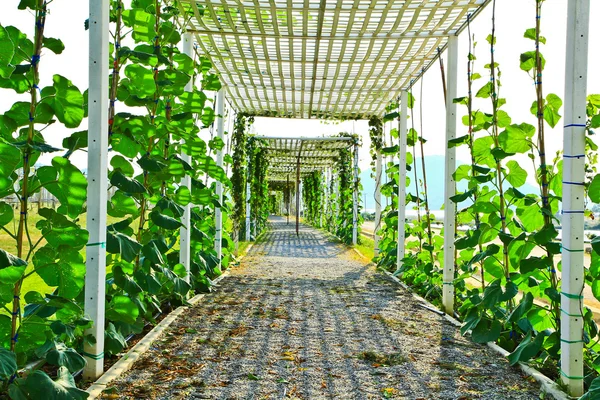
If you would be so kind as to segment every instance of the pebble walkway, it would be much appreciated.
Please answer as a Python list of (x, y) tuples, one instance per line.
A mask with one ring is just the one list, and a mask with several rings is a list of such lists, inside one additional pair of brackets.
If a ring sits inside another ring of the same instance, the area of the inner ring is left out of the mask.
[(182, 315), (140, 360), (110, 388), (110, 398), (135, 399), (458, 399), (540, 399), (539, 386), (485, 346), (474, 344), (461, 336), (459, 330), (437, 314), (422, 308), (412, 296), (387, 277), (318, 230), (303, 225), (297, 237), (293, 223), (288, 224), (282, 219), (273, 219), (271, 228), (251, 250), (240, 266), (234, 268), (212, 293)]

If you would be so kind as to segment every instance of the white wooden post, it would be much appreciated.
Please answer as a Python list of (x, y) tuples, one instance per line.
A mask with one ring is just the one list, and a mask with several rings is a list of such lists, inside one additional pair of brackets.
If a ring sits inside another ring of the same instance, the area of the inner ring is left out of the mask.
[[(190, 227), (191, 221), (191, 204), (189, 204), (184, 207), (184, 212), (181, 220), (182, 226), (180, 229), (180, 245), (179, 262), (184, 266), (187, 273), (185, 279), (186, 282), (190, 282), (191, 275), (190, 271), (191, 237), (191, 231)], [(186, 32), (183, 36), (182, 52), (185, 54), (193, 58), (193, 37), (190, 32)], [(186, 174), (182, 179), (181, 186), (187, 187), (191, 192), (191, 177)], [(183, 161), (191, 164), (191, 156), (187, 154), (182, 150), (180, 156)], [(186, 85), (184, 90), (187, 92), (192, 92), (194, 83), (192, 78)]]
[(456, 137), (457, 107), (453, 100), (457, 97), (458, 63), (458, 36), (450, 36), (448, 43), (448, 60), (446, 114), (445, 162), (444, 207), (444, 245), (443, 254), (444, 258), (443, 279), (443, 307), (445, 312), (450, 315), (453, 315), (454, 309), (454, 283), (455, 267), (454, 252), (456, 204), (449, 199), (456, 194), (455, 183), (453, 176), (456, 169), (456, 151), (454, 147), (450, 148), (448, 142)]
[[(215, 227), (216, 231), (215, 240), (215, 250), (217, 254), (217, 259), (219, 263), (219, 268), (221, 267), (222, 249), (222, 212), (221, 207), (215, 207)], [(221, 89), (217, 94), (217, 135), (222, 141), (224, 138), (224, 89)], [(216, 183), (216, 190), (219, 203), (220, 205), (223, 201), (223, 183), (217, 180)], [(217, 158), (216, 162), (219, 167), (223, 167), (223, 149), (217, 151)]]
[(353, 190), (353, 220), (352, 243), (354, 245), (356, 245), (358, 240), (358, 204), (359, 200), (358, 187), (358, 163), (359, 159), (358, 150), (358, 142), (356, 141), (353, 146), (354, 158), (354, 177), (353, 181), (354, 185)]
[[(251, 178), (249, 174), (247, 174), (246, 191), (246, 232), (245, 241), (251, 241), (251, 205), (250, 201), (251, 191)], [(252, 158), (248, 157), (248, 169), (250, 165), (251, 159)]]
[(396, 272), (398, 272), (402, 266), (402, 260), (405, 255), (405, 230), (406, 208), (406, 180), (407, 140), (408, 92), (404, 89), (401, 93), (400, 104), (400, 114), (398, 119), (399, 141), (399, 168), (398, 191), (398, 228), (397, 251), (397, 263)]
[(565, 102), (565, 124), (563, 137), (564, 153), (563, 163), (562, 268), (561, 317), (561, 376), (563, 384), (567, 386), (569, 395), (576, 397), (583, 395), (584, 388), (583, 347), (583, 318), (581, 314), (583, 297), (584, 276), (584, 203), (586, 112), (586, 102), (590, 0), (569, 0), (568, 5), (566, 52)]
[[(381, 150), (377, 149), (376, 155), (375, 176), (375, 191), (374, 195), (375, 205), (375, 217), (374, 240), (374, 253), (377, 257), (379, 253), (379, 245), (380, 237), (378, 232), (381, 227), (381, 208), (382, 210), (381, 201), (381, 187), (382, 165), (382, 157)], [(382, 140), (381, 136), (379, 140)]]
[(86, 334), (92, 335), (96, 340), (92, 345), (88, 340), (84, 340), (83, 354), (87, 363), (83, 370), (84, 379), (95, 380), (103, 373), (104, 355), (105, 305), (106, 265), (106, 221), (107, 197), (108, 121), (109, 31), (109, 1), (89, 0), (89, 55), (88, 134), (88, 168), (87, 229), (89, 233), (89, 242), (86, 248), (86, 267), (84, 312), (93, 322), (92, 327), (86, 330)]
[[(321, 210), (323, 211), (319, 213), (319, 228), (322, 228), (324, 224), (323, 225), (325, 211), (326, 209), (325, 203), (325, 199), (323, 199), (323, 206), (324, 210)], [(320, 171), (320, 182), (323, 186), (324, 182), (323, 171)], [(322, 191), (324, 198), (326, 195), (326, 188), (324, 188), (324, 190)], [(326, 178), (325, 181), (326, 183)]]

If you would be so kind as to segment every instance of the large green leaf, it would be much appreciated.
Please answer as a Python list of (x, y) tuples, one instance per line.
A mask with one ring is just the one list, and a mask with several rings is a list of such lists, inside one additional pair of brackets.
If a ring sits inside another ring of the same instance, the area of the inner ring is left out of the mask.
[(55, 382), (43, 371), (37, 370), (28, 375), (26, 379), (20, 379), (9, 387), (9, 393), (12, 399), (17, 400), (24, 400), (28, 399), (33, 400), (41, 399), (54, 400), (84, 400), (88, 398), (88, 393), (76, 387), (74, 380), (68, 369), (61, 366), (58, 370), (58, 377)]
[(598, 174), (593, 177), (592, 181), (589, 186), (588, 193), (589, 196), (593, 203), (600, 203), (600, 174)]
[(139, 315), (139, 309), (135, 304), (129, 297), (122, 295), (118, 295), (113, 297), (107, 307), (106, 316), (109, 320), (114, 321), (121, 321), (130, 324), (134, 324)]
[(149, 42), (153, 40), (156, 35), (155, 28), (156, 18), (155, 16), (140, 9), (131, 9), (129, 10), (124, 10), (122, 14), (122, 18), (125, 25), (133, 29), (133, 37), (136, 42)]
[(583, 396), (578, 399), (580, 400), (597, 400), (600, 396), (600, 378), (595, 378), (592, 382), (588, 390)]
[(125, 175), (129, 177), (133, 176), (135, 172), (134, 168), (129, 161), (120, 155), (115, 155), (110, 159), (110, 164), (115, 170), (118, 169)]
[(181, 222), (170, 216), (163, 213), (156, 209), (150, 213), (150, 218), (153, 223), (157, 226), (169, 230), (174, 230), (179, 228), (183, 226)]
[(519, 304), (513, 311), (509, 316), (508, 321), (511, 322), (517, 322), (527, 314), (533, 305), (533, 295), (529, 292), (524, 295)]
[(130, 237), (119, 232), (115, 232), (107, 230), (106, 252), (113, 254), (119, 254), (124, 261), (131, 262), (136, 259), (142, 247), (143, 246)]
[(195, 161), (197, 161), (198, 168), (202, 171), (208, 174), (208, 176), (225, 184), (230, 186), (230, 182), (223, 168), (219, 167), (216, 163), (211, 157), (204, 155), (199, 155), (201, 156), (195, 157)]
[(183, 112), (201, 113), (204, 109), (205, 104), (207, 97), (203, 92), (199, 91), (192, 92), (185, 92), (179, 96), (180, 101), (182, 101), (183, 105)]
[(0, 142), (0, 192), (9, 189), (12, 185), (12, 181), (9, 176), (15, 171), (17, 167), (20, 163), (21, 158), (21, 154), (20, 150), (16, 147), (11, 145)]
[(47, 333), (49, 330), (45, 320), (38, 316), (34, 315), (24, 319), (19, 329), (19, 334), (18, 341), (14, 350), (18, 353), (26, 353), (32, 351), (41, 346), (47, 341)]
[(490, 320), (484, 318), (479, 321), (472, 331), (472, 338), (473, 342), (478, 343), (482, 343), (493, 342), (497, 340), (500, 336), (502, 327), (501, 323), (497, 320), (490, 321)]
[(16, 354), (8, 350), (1, 346), (0, 347), (0, 380), (6, 381), (12, 376), (16, 373), (17, 369)]
[(156, 84), (154, 79), (154, 75), (151, 69), (150, 69), (138, 64), (129, 64), (125, 69), (125, 74), (129, 79), (131, 84), (131, 88), (135, 93), (137, 97), (144, 98), (153, 96), (156, 91)]
[(524, 169), (520, 167), (519, 162), (512, 160), (507, 163), (508, 170), (509, 168), (509, 173), (506, 175), (506, 179), (513, 187), (517, 188), (523, 186), (526, 182), (527, 177), (527, 173)]
[(77, 87), (73, 85), (71, 81), (59, 75), (54, 75), (53, 79), (55, 92), (54, 103), (54, 109), (57, 119), (61, 122), (68, 128), (74, 128), (79, 126), (84, 116), (84, 111), (83, 106), (84, 100), (82, 94)]
[(525, 153), (529, 152), (532, 146), (532, 138), (535, 133), (535, 127), (528, 124), (521, 124), (519, 125), (511, 125), (506, 127), (504, 131), (499, 134), (498, 141), (503, 151), (507, 153)]
[(68, 347), (63, 343), (53, 341), (49, 341), (35, 353), (40, 357), (45, 359), (49, 364), (67, 368), (72, 373), (79, 371), (85, 366), (86, 362), (82, 356), (73, 349)]
[(75, 218), (81, 214), (83, 210), (84, 204), (87, 199), (87, 180), (80, 170), (72, 164), (68, 159), (61, 157), (55, 157), (52, 161), (52, 166), (40, 167), (37, 172), (38, 177), (42, 186), (43, 186), (60, 201), (61, 205), (58, 210), (72, 218)]
[(15, 45), (9, 35), (6, 29), (0, 24), (0, 77), (5, 78), (9, 78), (14, 70), (15, 70), (15, 66), (11, 64), (13, 58), (17, 49)]
[(501, 285), (502, 281), (501, 279), (497, 279), (487, 286), (484, 291), (483, 305), (488, 308), (492, 308), (500, 303), (500, 302), (504, 302), (515, 297), (518, 292), (517, 286), (511, 281), (507, 282), (506, 286), (504, 291)]
[[(37, 274), (42, 278), (47, 285), (58, 288), (58, 293), (63, 297), (69, 299), (73, 299), (80, 293), (84, 285), (85, 279), (85, 263), (82, 255), (76, 249), (62, 245), (60, 249), (56, 254), (57, 258), (50, 263), (38, 263), (34, 262)], [(37, 260), (42, 260), (38, 257)]]
[(105, 352), (107, 355), (116, 354), (122, 351), (127, 345), (127, 343), (124, 337), (115, 327), (113, 323), (108, 323), (105, 333)]
[(56, 54), (60, 54), (64, 51), (65, 47), (63, 42), (59, 39), (47, 37), (43, 37), (43, 47), (44, 47), (50, 50)]
[(511, 365), (515, 365), (519, 362), (527, 361), (535, 356), (541, 349), (544, 342), (545, 334), (541, 333), (537, 334), (535, 338), (532, 341), (532, 331), (529, 331), (526, 336), (512, 353), (507, 356), (508, 359)]
[(63, 215), (58, 213), (52, 209), (46, 208), (41, 208), (38, 213), (44, 218), (35, 225), (43, 234), (49, 245), (57, 249), (61, 246), (66, 246), (78, 249), (82, 248), (87, 243), (89, 235), (87, 231), (76, 224)]
[(118, 189), (110, 199), (107, 212), (109, 216), (118, 217), (123, 217), (127, 215), (137, 215), (139, 209), (136, 203), (131, 196), (129, 196), (122, 191)]
[(126, 193), (131, 194), (145, 193), (147, 191), (141, 183), (134, 179), (129, 178), (123, 174), (119, 169), (113, 173), (111, 178), (110, 183), (115, 186), (119, 189)]

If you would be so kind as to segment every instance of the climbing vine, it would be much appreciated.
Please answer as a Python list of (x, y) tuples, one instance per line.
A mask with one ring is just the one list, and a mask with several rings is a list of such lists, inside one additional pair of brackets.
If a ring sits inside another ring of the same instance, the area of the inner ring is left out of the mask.
[(316, 227), (321, 227), (323, 222), (324, 198), (324, 185), (322, 173), (321, 171), (314, 171), (302, 179), (302, 189), (304, 209), (304, 219), (310, 224)]
[(248, 141), (248, 147), (247, 151), (249, 156), (250, 161), (248, 169), (248, 174), (251, 178), (251, 218), (254, 235), (256, 237), (265, 229), (269, 215), (268, 190), (267, 172), (268, 166), (268, 151), (258, 145), (257, 141), (261, 140), (251, 136)]
[[(198, 126), (209, 127), (216, 117), (205, 91), (219, 90), (220, 82), (207, 59), (188, 56), (177, 50), (182, 39), (178, 20), (190, 18), (171, 2), (134, 0), (127, 9), (122, 1), (111, 1), (112, 36), (109, 85), (109, 144), (112, 149), (108, 174), (110, 182), (106, 249), (107, 261), (105, 352), (107, 356), (121, 352), (129, 335), (141, 332), (146, 324), (153, 323), (158, 313), (184, 302), (191, 290), (207, 290), (211, 279), (220, 274), (219, 265), (227, 266), (231, 247), (227, 231), (223, 236), (223, 259), (218, 261), (214, 247), (215, 180), (230, 184), (224, 172), (213, 160), (213, 153), (223, 148), (223, 140), (204, 140)], [(76, 388), (71, 374), (83, 369), (85, 361), (77, 352), (86, 339), (83, 332), (91, 323), (83, 316), (84, 251), (89, 238), (80, 221), (84, 218), (87, 182), (82, 172), (69, 161), (73, 153), (87, 149), (87, 131), (74, 132), (63, 141), (64, 155), (53, 159), (50, 166), (34, 166), (42, 154), (60, 151), (46, 143), (43, 130), (57, 122), (66, 130), (77, 128), (86, 115), (86, 96), (65, 77), (56, 74), (49, 84), (39, 78), (44, 52), (62, 53), (64, 46), (60, 39), (44, 36), (46, 24), (52, 21), (48, 2), (41, 0), (22, 0), (18, 7), (33, 14), (34, 33), (32, 40), (13, 26), (0, 26), (0, 87), (21, 94), (29, 94), (29, 102), (18, 101), (0, 117), (0, 227), (14, 244), (0, 251), (0, 367), (0, 397), (7, 393), (12, 398), (42, 399), (59, 387), (73, 398), (85, 398), (88, 394)], [(191, 204), (192, 256), (191, 277), (179, 260), (179, 236), (184, 208)], [(34, 216), (28, 201), (43, 188), (60, 201), (58, 209), (42, 208)], [(32, 371), (24, 378), (16, 371), (36, 357), (56, 367)], [(13, 198), (19, 202), (16, 216), (9, 202)], [(191, 189), (181, 184), (185, 175), (191, 178)], [(201, 83), (186, 91), (189, 80)], [(191, 156), (191, 162), (183, 161), (181, 152)], [(224, 210), (227, 216), (227, 204), (217, 204)]]
[[(23, 94), (28, 96), (28, 101), (17, 101), (0, 118), (0, 226), (11, 242), (8, 248), (0, 249), (0, 392), (0, 396), (8, 392), (12, 398), (40, 398), (55, 384), (46, 372), (39, 370), (22, 379), (17, 372), (27, 361), (37, 356), (58, 368), (56, 374), (66, 388), (82, 398), (88, 396), (74, 386), (70, 374), (83, 367), (85, 360), (73, 349), (88, 323), (78, 299), (84, 285), (85, 263), (80, 252), (87, 242), (88, 234), (81, 226), (79, 219), (84, 211), (87, 182), (81, 171), (70, 162), (68, 155), (54, 157), (50, 166), (34, 167), (40, 156), (61, 150), (47, 144), (42, 131), (55, 122), (66, 130), (77, 128), (84, 118), (84, 95), (66, 77), (55, 74), (50, 82), (41, 81), (40, 72), (44, 65), (42, 56), (50, 52), (61, 54), (65, 47), (60, 39), (45, 36), (46, 25), (52, 23), (47, 2), (40, 0), (20, 1), (19, 9), (32, 14), (33, 38), (29, 37), (14, 26), (0, 26), (0, 87), (13, 92), (12, 96)], [(42, 207), (36, 216), (30, 213), (30, 198), (43, 188), (57, 197), (61, 204), (57, 210)], [(36, 279), (55, 289), (48, 297), (30, 283)], [(18, 203), (17, 214), (8, 202), (15, 198)], [(36, 227), (30, 222), (37, 220)]]
[[(469, 229), (460, 231), (455, 243), (458, 252), (456, 275), (454, 281), (458, 315), (464, 322), (462, 333), (470, 332), (474, 342), (495, 341), (510, 352), (509, 361), (514, 364), (520, 361), (532, 362), (555, 379), (559, 376), (560, 324), (560, 265), (555, 259), (560, 252), (557, 229), (559, 205), (562, 195), (562, 156), (559, 152), (553, 158), (546, 155), (546, 128), (558, 126), (562, 101), (556, 94), (544, 94), (542, 78), (546, 62), (541, 51), (546, 40), (541, 34), (542, 0), (536, 2), (535, 28), (527, 29), (524, 36), (534, 42), (534, 50), (523, 52), (519, 61), (520, 68), (529, 74), (534, 84), (534, 100), (531, 109), (536, 124), (514, 123), (505, 109), (507, 100), (500, 95), (502, 77), (499, 63), (496, 57), (495, 4), (492, 4), (492, 32), (487, 38), (490, 57), (485, 66), (490, 79), (474, 92), (473, 87), (482, 75), (474, 71), (476, 59), (474, 42), (469, 32), (467, 96), (453, 100), (467, 108), (463, 120), (467, 133), (451, 141), (450, 146), (467, 147), (471, 163), (458, 167), (454, 174), (459, 190), (452, 200), (459, 206), (458, 225)], [(422, 231), (406, 225), (407, 253), (397, 274), (417, 291), (426, 295), (434, 302), (439, 301), (442, 285), (439, 259), (432, 265), (428, 251), (417, 251)], [(398, 164), (390, 164), (387, 169), (389, 180), (381, 192), (392, 198), (392, 204), (383, 211), (384, 225), (378, 264), (393, 271), (396, 267), (397, 204), (393, 197), (398, 187)], [(594, 129), (600, 126), (597, 96), (591, 94), (588, 98), (588, 131), (586, 152), (587, 190), (592, 201), (600, 202), (600, 177), (596, 176), (597, 147), (592, 140)], [(585, 323), (584, 341), (586, 348), (586, 383), (590, 384), (598, 372), (598, 329), (589, 310), (585, 308), (583, 312)], [(586, 271), (586, 279), (596, 297), (600, 297), (596, 265), (600, 251), (600, 241), (593, 240), (592, 268)], [(528, 177), (523, 165), (528, 161), (533, 167), (534, 179), (538, 186), (537, 193), (523, 188)], [(407, 171), (414, 169), (416, 145), (407, 157)], [(412, 128), (408, 135), (408, 147), (422, 140)], [(384, 120), (389, 120), (398, 116), (397, 105), (392, 103)], [(406, 187), (424, 187), (424, 182), (420, 185), (407, 177)], [(407, 194), (407, 203), (416, 202), (421, 195)], [(487, 106), (477, 109), (474, 104), (475, 99), (487, 102)], [(442, 238), (433, 233), (433, 244), (442, 243)], [(411, 110), (414, 101), (411, 95), (408, 106)], [(422, 258), (425, 262), (419, 263), (413, 258)], [(585, 214), (594, 217), (589, 209)], [(436, 248), (434, 255), (442, 252)]]
[(232, 146), (233, 150), (232, 161), (232, 174), (231, 178), (232, 186), (231, 192), (233, 203), (232, 218), (234, 227), (233, 231), (237, 241), (243, 237), (242, 232), (245, 232), (245, 208), (246, 204), (247, 160), (246, 148), (247, 146), (247, 137), (246, 133), (249, 127), (253, 122), (253, 117), (249, 117), (241, 113), (237, 113), (235, 119), (232, 137)]
[[(353, 228), (353, 191), (356, 185), (360, 186), (360, 182), (354, 182), (353, 169), (353, 154), (351, 149), (346, 148), (339, 150), (339, 157), (335, 161), (335, 172), (337, 176), (337, 186), (332, 188), (337, 190), (337, 195), (335, 201), (335, 206), (336, 214), (332, 226), (332, 232), (336, 234), (345, 244), (352, 244)], [(359, 209), (358, 227), (360, 227), (362, 220)], [(349, 134), (343, 133), (340, 136), (352, 137)]]

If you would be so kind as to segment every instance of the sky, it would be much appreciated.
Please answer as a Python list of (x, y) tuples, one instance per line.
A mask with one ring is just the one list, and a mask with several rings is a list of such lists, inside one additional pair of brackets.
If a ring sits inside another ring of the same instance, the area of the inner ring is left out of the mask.
[[(529, 110), (535, 96), (535, 90), (532, 79), (519, 68), (519, 54), (534, 49), (534, 42), (523, 37), (524, 30), (535, 25), (535, 0), (498, 0), (496, 22), (497, 45), (495, 55), (502, 71), (502, 96), (508, 100), (503, 109), (512, 117), (513, 123), (527, 122), (534, 125), (535, 121)], [(58, 73), (68, 78), (83, 91), (88, 86), (88, 37), (83, 25), (88, 16), (88, 2), (83, 0), (53, 0), (46, 25), (46, 36), (61, 38), (67, 48), (61, 56), (45, 51), (41, 60), (41, 87), (49, 85), (53, 74)], [(564, 99), (564, 83), (567, 0), (545, 0), (542, 18), (542, 35), (547, 38), (547, 44), (541, 49), (547, 61), (544, 82), (545, 94), (554, 93)], [(423, 96), (420, 96), (421, 82), (416, 83), (414, 92), (417, 102), (414, 120), (418, 131), (420, 118), (419, 99), (423, 99), (423, 129), (421, 133), (428, 141), (425, 146), (425, 155), (444, 155), (444, 143), (445, 111), (439, 66), (435, 65), (425, 74), (423, 80)], [(267, 118), (257, 118), (253, 128), (254, 132), (263, 135), (315, 136), (336, 134), (342, 131), (358, 133), (363, 137), (363, 146), (360, 152), (360, 169), (369, 168), (370, 159), (369, 152), (368, 126), (366, 121), (352, 121), (336, 123), (313, 120), (298, 120)], [(483, 67), (489, 60), (489, 48), (485, 39), (490, 32), (491, 5), (471, 24), (472, 32), (478, 45), (475, 52), (478, 58), (474, 69), (484, 77), (475, 83), (475, 91), (487, 81), (487, 71)], [(34, 18), (30, 12), (16, 9), (20, 0), (2, 0), (3, 4), (0, 22), (3, 26), (14, 25), (31, 36), (33, 32)], [(466, 64), (468, 50), (468, 37), (464, 32), (459, 38), (459, 96), (467, 95)], [(588, 93), (600, 93), (600, 74), (594, 74), (600, 60), (600, 54), (590, 46)], [(60, 147), (63, 138), (73, 132), (57, 125), (47, 129), (45, 135), (50, 145)], [(552, 154), (562, 147), (562, 122), (557, 128), (548, 130), (548, 154)], [(18, 95), (0, 88), (0, 113), (4, 112), (16, 101), (22, 100), (27, 101), (27, 95)], [(71, 159), (79, 168), (86, 168), (86, 153), (78, 152)], [(600, 1), (591, 1), (591, 21), (598, 20), (600, 16)], [(600, 37), (600, 24), (591, 23), (591, 39)], [(465, 150), (459, 150), (457, 156), (460, 161), (470, 158)], [(457, 137), (466, 134), (466, 128), (459, 123)], [(488, 103), (475, 103), (476, 108), (489, 109)], [(46, 155), (40, 162), (49, 162), (53, 155)], [(459, 117), (467, 113), (465, 108), (459, 110)], [(86, 130), (85, 121), (76, 130)], [(232, 123), (226, 122), (226, 130)]]

